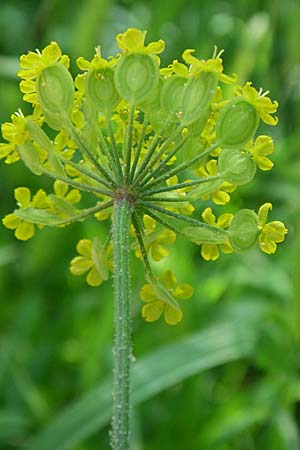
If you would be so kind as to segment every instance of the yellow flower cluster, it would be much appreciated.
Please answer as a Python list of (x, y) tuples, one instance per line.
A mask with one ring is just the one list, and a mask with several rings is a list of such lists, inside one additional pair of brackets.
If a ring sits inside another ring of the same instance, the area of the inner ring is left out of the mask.
[[(160, 55), (166, 46), (163, 40), (146, 43), (146, 31), (130, 28), (116, 36), (119, 53), (104, 59), (98, 46), (91, 61), (79, 56), (77, 66), (83, 72), (73, 78), (68, 69), (70, 63), (56, 42), (52, 42), (41, 51), (29, 52), (20, 59), (20, 89), (26, 101), (32, 104), (32, 113), (25, 118), (20, 110), (1, 126), (4, 143), (0, 143), (0, 158), (8, 164), (21, 160), (36, 176), (46, 175), (55, 180), (52, 193), (48, 194), (40, 188), (34, 196), (26, 186), (14, 189), (18, 208), (3, 219), (3, 224), (14, 231), (17, 239), (26, 240), (34, 235), (36, 228), (47, 226), (63, 226), (92, 217), (100, 221), (115, 220), (115, 207), (124, 201), (130, 203), (131, 239), (130, 247), (144, 264), (148, 282), (141, 291), (142, 314), (146, 321), (152, 322), (163, 316), (167, 323), (176, 324), (182, 319), (182, 311), (177, 301), (191, 297), (193, 290), (188, 284), (177, 284), (174, 274), (170, 270), (164, 273), (161, 282), (152, 271), (151, 265), (169, 255), (169, 246), (174, 243), (178, 234), (201, 246), (201, 255), (205, 261), (216, 261), (222, 253), (243, 252), (258, 242), (262, 251), (271, 255), (285, 238), (287, 229), (281, 221), (266, 222), (272, 204), (265, 203), (258, 211), (243, 210), (233, 215), (225, 212), (217, 217), (208, 203), (197, 211), (200, 201), (207, 201), (219, 206), (228, 205), (236, 188), (252, 180), (258, 168), (265, 172), (274, 167), (270, 157), (275, 149), (271, 136), (256, 134), (260, 121), (268, 125), (276, 125), (278, 102), (270, 99), (267, 92), (255, 89), (249, 81), (240, 87), (237, 76), (224, 74), (222, 52), (216, 49), (208, 60), (197, 58), (193, 49), (183, 50), (182, 61), (175, 59), (165, 67), (161, 66)], [(104, 245), (97, 240), (81, 239), (77, 246), (78, 255), (71, 260), (70, 271), (75, 275), (85, 275), (89, 285), (99, 286), (113, 269), (111, 237), (110, 233)], [(81, 210), (76, 206), (81, 199), (82, 191), (89, 207)], [(244, 221), (249, 219), (249, 236), (244, 231)], [(51, 137), (47, 135), (48, 128), (52, 128)], [(232, 85), (223, 90), (223, 83)]]
[(176, 300), (188, 300), (193, 294), (194, 290), (189, 284), (181, 284), (177, 285), (177, 281), (172, 271), (168, 270), (162, 274), (162, 285), (159, 290), (151, 284), (144, 285), (140, 294), (142, 300), (145, 304), (142, 309), (142, 315), (147, 322), (153, 322), (158, 320), (163, 315), (165, 322), (170, 325), (175, 325), (181, 321), (183, 313), (180, 307), (175, 303), (168, 302), (168, 298), (163, 290), (167, 290), (168, 294), (172, 296)]

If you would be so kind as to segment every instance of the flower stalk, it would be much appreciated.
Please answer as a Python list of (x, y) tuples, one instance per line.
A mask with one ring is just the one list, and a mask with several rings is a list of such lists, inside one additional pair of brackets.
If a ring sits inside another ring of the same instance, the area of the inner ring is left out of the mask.
[(126, 198), (122, 198), (115, 201), (113, 209), (113, 230), (112, 237), (113, 241), (114, 267), (114, 345), (113, 353), (114, 355), (114, 376), (113, 399), (112, 440), (112, 448), (120, 450), (128, 450), (129, 446), (130, 375), (131, 345), (130, 293), (129, 240), (129, 229), (131, 213), (131, 206)]

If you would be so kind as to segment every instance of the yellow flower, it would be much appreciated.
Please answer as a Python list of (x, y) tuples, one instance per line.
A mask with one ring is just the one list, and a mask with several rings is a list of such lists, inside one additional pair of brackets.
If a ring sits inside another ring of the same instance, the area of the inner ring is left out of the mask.
[(259, 168), (264, 171), (271, 170), (273, 166), (273, 162), (266, 156), (268, 156), (273, 153), (274, 149), (274, 143), (272, 138), (266, 135), (261, 135), (255, 140), (254, 144), (246, 147), (252, 154), (252, 158), (256, 163)]
[(73, 189), (69, 190), (68, 184), (62, 181), (58, 180), (57, 179), (54, 183), (54, 191), (55, 195), (63, 199), (67, 202), (71, 204), (75, 204), (79, 202), (81, 199), (81, 194), (79, 190), (77, 189)]
[(119, 47), (125, 53), (159, 54), (164, 51), (165, 45), (163, 39), (156, 42), (149, 43), (146, 47), (144, 44), (145, 38), (147, 31), (142, 31), (134, 28), (130, 28), (123, 33), (120, 33), (116, 36), (116, 40)]
[[(168, 229), (156, 228), (156, 222), (152, 218), (147, 215), (144, 215), (143, 220), (145, 227), (144, 243), (147, 254), (151, 256), (153, 260), (158, 262), (165, 257), (169, 255), (169, 251), (167, 247), (174, 243), (176, 239), (176, 234), (172, 231)], [(135, 244), (135, 254), (137, 258), (141, 258), (140, 249)]]
[(272, 101), (270, 98), (266, 97), (269, 93), (269, 91), (262, 93), (262, 88), (258, 91), (252, 86), (252, 82), (247, 82), (241, 90), (242, 95), (248, 102), (254, 106), (264, 123), (274, 126), (278, 123), (278, 117), (270, 115), (277, 111), (278, 105), (278, 101)]
[[(211, 194), (205, 195), (201, 198), (207, 199), (211, 196), (214, 203), (218, 205), (225, 205), (230, 201), (230, 197), (229, 193), (233, 192), (237, 187), (233, 184), (225, 181)], [(201, 177), (208, 177), (212, 176), (217, 175), (218, 171), (217, 161), (215, 159), (211, 159), (206, 165), (205, 167), (199, 167), (196, 171), (197, 175)]]
[[(70, 265), (70, 271), (73, 275), (78, 276), (82, 275), (87, 273), (86, 280), (89, 285), (94, 287), (99, 286), (102, 282), (108, 278), (108, 268), (110, 268), (108, 260), (108, 252), (104, 253), (99, 252), (96, 251), (100, 249), (93, 250), (93, 244), (91, 240), (86, 239), (82, 239), (77, 244), (76, 248), (80, 256), (77, 256), (72, 259)], [(104, 271), (107, 272), (107, 276), (101, 273), (101, 267), (104, 267)], [(100, 261), (101, 255), (103, 260)]]
[(20, 83), (20, 91), (25, 94), (22, 98), (27, 102), (35, 104), (38, 102), (36, 90), (36, 85), (35, 80), (45, 68), (53, 65), (58, 62), (62, 63), (67, 68), (69, 68), (69, 57), (66, 55), (62, 55), (62, 51), (57, 43), (52, 41), (49, 45), (44, 48), (41, 53), (38, 49), (36, 52), (29, 51), (27, 55), (22, 55), (20, 59), (20, 64), (21, 70), (18, 71), (18, 76), (23, 79)]
[(1, 129), (3, 138), (9, 143), (0, 143), (0, 158), (6, 158), (5, 162), (8, 164), (18, 161), (20, 157), (17, 147), (18, 145), (22, 145), (25, 141), (29, 139), (29, 134), (25, 128), (25, 120), (22, 114), (14, 114), (11, 116), (12, 122), (6, 122), (2, 124)]
[[(203, 258), (207, 261), (213, 261), (219, 258), (219, 250), (218, 245), (223, 253), (232, 253), (233, 250), (229, 241), (219, 244), (202, 244), (201, 249), (201, 254)], [(222, 214), (217, 220), (210, 207), (204, 210), (202, 214), (202, 219), (208, 224), (212, 225), (217, 226), (224, 229), (228, 227), (234, 215), (228, 213)]]
[(115, 65), (118, 59), (118, 58), (111, 57), (107, 60), (103, 58), (102, 58), (100, 46), (99, 45), (96, 49), (95, 54), (92, 60), (90, 61), (89, 61), (82, 57), (79, 57), (76, 61), (78, 67), (82, 70), (86, 71), (94, 69), (100, 70), (101, 69), (105, 69), (106, 67), (110, 67)]
[(219, 75), (221, 81), (227, 84), (235, 84), (237, 81), (237, 77), (234, 73), (231, 77), (223, 73), (223, 61), (220, 57), (223, 52), (223, 50), (217, 54), (216, 47), (215, 49), (213, 57), (207, 60), (200, 60), (191, 54), (196, 51), (193, 49), (187, 49), (183, 52), (182, 57), (186, 63), (191, 65), (190, 74), (193, 75), (197, 75), (202, 72), (213, 72)]
[(168, 67), (160, 69), (160, 74), (163, 76), (170, 76), (174, 74), (178, 75), (187, 79), (189, 74), (188, 67), (186, 66), (182, 63), (178, 62), (178, 60), (174, 60), (173, 63), (169, 64)]
[(260, 247), (262, 251), (268, 254), (275, 254), (277, 247), (277, 243), (283, 242), (288, 231), (283, 222), (279, 221), (274, 221), (267, 223), (268, 215), (269, 211), (272, 210), (272, 203), (264, 203), (260, 208), (258, 212), (259, 229), (261, 230), (259, 239)]
[[(31, 193), (29, 189), (25, 187), (20, 187), (15, 189), (14, 194), (16, 200), (17, 200), (19, 208), (26, 208), (33, 207), (43, 209), (48, 209), (51, 205), (47, 197), (46, 193), (42, 189), (38, 190), (31, 200)], [(35, 230), (34, 224), (20, 219), (13, 213), (6, 215), (1, 221), (6, 228), (15, 230), (15, 234), (16, 238), (20, 240), (25, 241), (33, 237)], [(43, 226), (38, 225), (39, 229)]]
[[(164, 296), (160, 294), (160, 290), (155, 288), (150, 284), (145, 284), (140, 293), (141, 300), (147, 304), (142, 307), (142, 317), (148, 322), (153, 322), (159, 319), (163, 315), (166, 323), (170, 325), (175, 325), (181, 321), (183, 316), (182, 311), (180, 307), (176, 308), (170, 304), (164, 301)], [(189, 284), (180, 284), (176, 286), (177, 281), (172, 271), (169, 270), (162, 274), (162, 288), (166, 288), (169, 294), (177, 300), (184, 300), (189, 299), (193, 294), (194, 290)]]

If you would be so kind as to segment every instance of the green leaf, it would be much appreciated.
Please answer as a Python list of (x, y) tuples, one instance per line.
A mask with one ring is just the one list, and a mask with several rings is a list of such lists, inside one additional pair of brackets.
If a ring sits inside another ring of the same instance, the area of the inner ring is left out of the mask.
[(223, 184), (223, 180), (221, 179), (201, 184), (190, 191), (186, 196), (187, 199), (191, 201), (195, 201), (212, 193), (218, 189)]
[(213, 228), (213, 227), (207, 228), (209, 227), (187, 227), (182, 230), (182, 232), (188, 239), (197, 244), (209, 243), (214, 244), (220, 244), (228, 241), (229, 233), (223, 229), (218, 227)]
[(40, 160), (39, 155), (37, 151), (31, 142), (28, 141), (18, 146), (18, 150), (22, 159), (24, 163), (30, 171), (36, 175), (41, 175), (43, 172), (43, 166)]
[(54, 214), (50, 213), (45, 210), (34, 208), (25, 208), (23, 209), (18, 209), (14, 210), (14, 214), (21, 219), (29, 222), (42, 225), (55, 226), (60, 225), (63, 220), (58, 216)]
[[(231, 320), (221, 322), (197, 333), (188, 336), (180, 341), (163, 347), (144, 357), (132, 366), (132, 396), (133, 404), (137, 404), (178, 383), (193, 375), (222, 364), (249, 356), (254, 351), (256, 339), (255, 327), (244, 322)], [(84, 396), (57, 416), (42, 432), (32, 439), (29, 446), (30, 450), (67, 450), (74, 447), (107, 424), (111, 416), (111, 399), (112, 381), (108, 379), (95, 389)]]
[(2, 409), (0, 412), (0, 443), (3, 443), (6, 448), (8, 440), (15, 440), (19, 436), (23, 435), (29, 428), (32, 424), (30, 418), (19, 411), (15, 410), (6, 409)]

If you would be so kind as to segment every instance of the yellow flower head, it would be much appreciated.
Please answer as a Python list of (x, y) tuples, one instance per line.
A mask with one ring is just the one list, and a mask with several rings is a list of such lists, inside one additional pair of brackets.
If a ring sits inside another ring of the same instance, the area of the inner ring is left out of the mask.
[(62, 55), (62, 51), (57, 43), (52, 41), (49, 45), (44, 48), (41, 53), (38, 49), (36, 52), (29, 51), (27, 55), (22, 55), (20, 59), (20, 66), (21, 68), (18, 73), (18, 76), (23, 79), (20, 84), (20, 89), (24, 94), (23, 99), (30, 103), (36, 104), (38, 101), (37, 97), (35, 80), (45, 68), (53, 65), (58, 62), (62, 64), (68, 69), (70, 61), (68, 55)]
[[(233, 251), (232, 247), (229, 241), (221, 244), (210, 244), (206, 243), (201, 245), (201, 254), (203, 258), (207, 261), (214, 261), (219, 258), (219, 250), (218, 245), (223, 253), (232, 253)], [(227, 213), (223, 214), (217, 219), (213, 213), (210, 207), (203, 210), (202, 217), (205, 223), (219, 227), (224, 229), (228, 227), (234, 215)]]
[(221, 57), (223, 50), (217, 54), (217, 50), (215, 48), (213, 57), (206, 60), (200, 60), (192, 54), (196, 51), (193, 49), (187, 49), (183, 52), (182, 57), (185, 62), (190, 65), (190, 75), (197, 75), (202, 72), (213, 72), (219, 75), (221, 81), (227, 84), (235, 84), (237, 81), (237, 77), (234, 73), (232, 76), (225, 75), (223, 72), (223, 61)]
[(274, 221), (267, 223), (268, 215), (269, 211), (272, 210), (272, 203), (264, 203), (260, 208), (258, 212), (259, 229), (261, 230), (259, 239), (260, 247), (262, 251), (268, 254), (275, 254), (277, 247), (277, 243), (283, 242), (288, 231), (283, 222), (279, 221)]
[(116, 40), (119, 47), (123, 52), (127, 54), (131, 53), (150, 54), (159, 54), (163, 52), (165, 47), (165, 44), (163, 40), (158, 40), (160, 41), (149, 43), (146, 47), (144, 43), (147, 31), (142, 31), (134, 28), (130, 28), (123, 33), (119, 33), (116, 37)]
[(178, 75), (187, 79), (189, 74), (188, 67), (182, 63), (178, 62), (178, 60), (174, 60), (173, 63), (169, 64), (167, 68), (161, 68), (160, 70), (160, 74), (163, 76), (170, 76), (174, 74)]
[(262, 88), (258, 91), (252, 86), (252, 82), (247, 82), (241, 90), (243, 97), (251, 104), (255, 107), (260, 117), (266, 124), (275, 126), (278, 122), (278, 117), (270, 115), (277, 111), (278, 105), (278, 101), (273, 101), (268, 97), (269, 91), (263, 92)]
[(70, 265), (70, 272), (74, 275), (79, 276), (87, 273), (86, 280), (89, 285), (94, 287), (99, 286), (102, 282), (108, 278), (108, 270), (112, 268), (108, 258), (111, 249), (102, 247), (99, 244), (97, 240), (93, 241), (86, 239), (82, 239), (77, 243), (76, 249), (80, 256), (77, 256), (72, 259)]
[(17, 146), (22, 144), (29, 139), (29, 134), (25, 128), (25, 119), (22, 114), (14, 114), (11, 116), (12, 122), (6, 122), (2, 124), (1, 129), (3, 138), (9, 143), (0, 143), (0, 159), (5, 157), (6, 158), (5, 162), (8, 164), (12, 163), (20, 159), (20, 156), (18, 151)]
[[(25, 187), (20, 187), (15, 189), (14, 194), (16, 200), (20, 208), (28, 208), (30, 207), (42, 209), (48, 209), (51, 205), (46, 194), (42, 189), (38, 190), (31, 200), (31, 193), (29, 189)], [(25, 241), (29, 239), (33, 236), (35, 232), (35, 228), (34, 224), (21, 219), (14, 214), (15, 213), (10, 213), (3, 218), (2, 222), (5, 227), (9, 229), (15, 230), (15, 237), (20, 240)], [(42, 228), (42, 226), (40, 225), (37, 227)]]
[[(236, 188), (236, 186), (229, 182), (225, 181), (210, 194), (203, 196), (203, 200), (211, 197), (213, 201), (216, 205), (225, 205), (230, 201), (230, 197), (229, 193), (233, 192)], [(217, 160), (211, 159), (206, 165), (205, 167), (202, 166), (197, 169), (196, 172), (200, 177), (209, 177), (217, 175), (218, 171)]]
[[(142, 307), (142, 315), (147, 322), (153, 322), (159, 319), (163, 315), (165, 322), (170, 325), (175, 325), (182, 320), (183, 315), (179, 305), (177, 308), (169, 303), (166, 303), (165, 298), (163, 294), (163, 290), (155, 289), (153, 285), (149, 284), (145, 284), (140, 292), (141, 300), (147, 304)], [(162, 288), (165, 288), (172, 297), (177, 300), (184, 300), (189, 299), (193, 294), (194, 290), (189, 284), (180, 284), (176, 286), (177, 281), (172, 271), (168, 270), (162, 274)]]
[[(152, 257), (153, 260), (157, 262), (169, 255), (170, 252), (167, 247), (171, 245), (175, 242), (176, 238), (176, 234), (172, 231), (167, 229), (156, 228), (156, 222), (152, 218), (147, 215), (144, 215), (143, 220), (146, 230), (144, 239), (145, 247), (147, 254)], [(135, 252), (136, 258), (141, 258), (142, 256), (139, 248), (136, 246)]]
[(100, 46), (98, 46), (95, 50), (95, 54), (92, 60), (90, 61), (89, 61), (82, 57), (79, 57), (76, 61), (78, 67), (82, 70), (86, 71), (94, 69), (100, 70), (105, 68), (108, 67), (114, 66), (118, 60), (118, 58), (115, 58), (111, 57), (107, 60), (102, 57), (101, 52)]
[(274, 143), (272, 138), (266, 135), (262, 135), (257, 137), (253, 145), (247, 146), (247, 150), (249, 150), (252, 154), (252, 158), (256, 163), (259, 168), (264, 171), (271, 170), (273, 166), (273, 162), (267, 157), (272, 154), (274, 150)]

